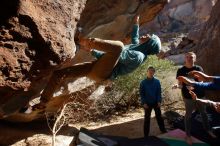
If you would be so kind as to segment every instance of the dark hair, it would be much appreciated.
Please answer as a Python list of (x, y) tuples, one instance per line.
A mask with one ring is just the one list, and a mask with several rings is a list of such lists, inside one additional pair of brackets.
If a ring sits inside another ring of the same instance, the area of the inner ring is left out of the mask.
[(155, 72), (156, 71), (154, 67), (152, 66), (148, 66), (147, 72), (149, 70), (153, 70)]

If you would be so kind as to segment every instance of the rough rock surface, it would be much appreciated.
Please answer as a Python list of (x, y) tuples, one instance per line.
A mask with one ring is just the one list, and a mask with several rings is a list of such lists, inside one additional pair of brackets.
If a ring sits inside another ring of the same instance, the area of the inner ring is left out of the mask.
[[(145, 24), (141, 27), (142, 31), (146, 33), (151, 32), (155, 32), (155, 31), (159, 33), (162, 40), (162, 42), (168, 43), (167, 49), (163, 51), (165, 51), (165, 58), (172, 61), (176, 64), (184, 64), (184, 52), (194, 51), (195, 47), (199, 43), (199, 39), (201, 35), (201, 31), (204, 25), (207, 21), (210, 16), (211, 11), (217, 0), (170, 0), (170, 1), (154, 20), (150, 22)], [(178, 34), (182, 32), (184, 34)]]
[[(172, 60), (178, 64), (183, 64), (183, 53), (187, 52), (192, 51), (196, 52), (197, 56), (197, 64), (201, 65), (206, 73), (210, 75), (218, 75), (220, 74), (219, 67), (219, 60), (220, 56), (217, 52), (220, 47), (220, 24), (218, 16), (220, 15), (219, 8), (220, 10), (220, 1), (217, 1), (212, 10), (210, 16), (209, 20), (205, 23), (194, 28), (187, 36), (183, 36), (181, 41), (178, 42), (176, 46), (175, 46), (165, 53), (165, 57), (171, 60)], [(209, 97), (219, 97), (220, 93), (216, 91), (208, 94)]]
[[(220, 63), (220, 59), (219, 61), (220, 55), (219, 51), (220, 45), (220, 22), (219, 18), (220, 14), (220, 1), (217, 1), (216, 5), (214, 6), (210, 16), (210, 18), (206, 24), (205, 25), (202, 31), (201, 36), (199, 40), (198, 46), (195, 48), (198, 58), (198, 63), (203, 66), (205, 72), (211, 75), (220, 75), (219, 65)], [(220, 94), (220, 93), (218, 94), (213, 94), (216, 96), (218, 95), (218, 99)]]
[(129, 36), (132, 25), (133, 18), (136, 14), (140, 14), (140, 23), (141, 25), (145, 23), (149, 22), (154, 19), (157, 14), (162, 10), (164, 6), (167, 2), (167, 0), (128, 0), (130, 1), (124, 0), (119, 1), (117, 0), (111, 0), (113, 1), (105, 0), (101, 1), (97, 0), (88, 0), (85, 8), (83, 12), (78, 26), (79, 26), (81, 31), (85, 36), (96, 37), (107, 39), (115, 39), (119, 40), (124, 39), (128, 34)]
[(164, 32), (186, 30), (197, 24), (200, 24), (205, 22), (208, 20), (211, 10), (213, 6), (216, 2), (216, 0), (170, 0), (170, 1), (165, 7), (153, 21), (144, 25), (143, 28), (148, 28), (147, 32), (148, 31), (154, 32), (156, 31), (160, 31)]
[(180, 38), (178, 38), (173, 42), (170, 44), (170, 48), (172, 48), (166, 52), (165, 53), (165, 57), (171, 56), (174, 55), (184, 54), (186, 52), (193, 51), (195, 48), (196, 44), (194, 40), (192, 40), (185, 36), (180, 36)]
[[(129, 4), (127, 0), (119, 1), (114, 0), (112, 1), (107, 0), (101, 1), (86, 0), (65, 0), (55, 1), (49, 0), (45, 1), (41, 0), (35, 1), (24, 0), (8, 1), (5, 0), (1, 2), (0, 11), (1, 20), (0, 37), (0, 88), (0, 116), (4, 116), (13, 115), (6, 118), (13, 120), (17, 120), (21, 121), (27, 118), (30, 120), (38, 117), (38, 112), (22, 116), (11, 114), (17, 112), (23, 107), (32, 99), (40, 96), (40, 93), (44, 88), (50, 76), (53, 71), (67, 66), (79, 62), (80, 58), (84, 61), (84, 57), (79, 55), (77, 59), (73, 59), (75, 55), (75, 45), (74, 38), (76, 39), (78, 34), (75, 35), (76, 25), (79, 19), (80, 21), (78, 28), (83, 27), (83, 35), (107, 38), (112, 38), (112, 36), (117, 39), (123, 38), (130, 32), (126, 30), (131, 30), (132, 23), (131, 22), (134, 15), (139, 14), (141, 15), (141, 24), (152, 20), (162, 9), (167, 2), (167, 0), (150, 1), (142, 1), (130, 0)], [(57, 105), (51, 104), (50, 108), (57, 107), (55, 109), (59, 108), (59, 101), (55, 101)], [(80, 15), (84, 7), (86, 2), (86, 7), (81, 18)], [(119, 28), (120, 25), (122, 29), (113, 30), (115, 28)], [(64, 97), (60, 99), (64, 102)], [(113, 33), (109, 34), (112, 30)]]
[(25, 106), (31, 97), (37, 96), (47, 83), (48, 77), (53, 71), (69, 62), (75, 55), (75, 47), (74, 36), (77, 22), (84, 7), (86, 0), (61, 0), (57, 1), (49, 0), (44, 1), (44, 0), (33, 1), (27, 0), (2, 0), (0, 6), (0, 25), (1, 23), (0, 32), (0, 111), (7, 115), (19, 110), (20, 107)]

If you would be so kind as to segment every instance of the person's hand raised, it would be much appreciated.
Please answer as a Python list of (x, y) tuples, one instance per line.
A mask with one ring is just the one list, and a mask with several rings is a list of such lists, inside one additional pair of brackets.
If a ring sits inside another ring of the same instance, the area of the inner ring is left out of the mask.
[(191, 80), (183, 76), (181, 76), (177, 77), (178, 81), (181, 82), (182, 82), (189, 85), (193, 83)]
[(134, 22), (135, 24), (139, 24), (139, 23), (140, 16), (139, 15), (135, 15), (134, 18)]
[(206, 79), (206, 75), (204, 73), (197, 71), (192, 71), (188, 73), (190, 74), (189, 75), (193, 77), (198, 79), (200, 81), (205, 81)]

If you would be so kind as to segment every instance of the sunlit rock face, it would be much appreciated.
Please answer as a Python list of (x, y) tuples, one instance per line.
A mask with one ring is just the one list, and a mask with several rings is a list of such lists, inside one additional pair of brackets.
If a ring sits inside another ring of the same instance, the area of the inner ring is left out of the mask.
[[(206, 22), (199, 26), (194, 28), (193, 30), (189, 32), (187, 37), (183, 37), (181, 41), (172, 49), (167, 52), (166, 53), (166, 54), (170, 60), (174, 60), (177, 63), (181, 62), (182, 65), (183, 63), (183, 56), (185, 52), (194, 51), (197, 55), (197, 61), (196, 63), (202, 66), (204, 70), (204, 72), (210, 75), (220, 75), (219, 65), (220, 61), (219, 60), (220, 56), (218, 52), (220, 47), (220, 23), (219, 19), (220, 11), (219, 13), (220, 6), (220, 2), (218, 1), (212, 1), (215, 5), (213, 6), (211, 11)], [(213, 98), (214, 96), (215, 100), (219, 100), (219, 95), (220, 95), (219, 91), (214, 92), (212, 90), (211, 92), (207, 92), (209, 97)], [(204, 2), (206, 1), (202, 1), (200, 2)]]
[(157, 16), (154, 20), (149, 23), (147, 23), (142, 27), (147, 29), (146, 31), (154, 32), (156, 31), (167, 32), (171, 32), (187, 30), (191, 28), (196, 25), (198, 25), (207, 21), (210, 15), (211, 10), (213, 6), (216, 2), (216, 0), (170, 0), (170, 1), (164, 8)]
[(17, 111), (29, 101), (32, 97), (37, 96), (46, 84), (49, 76), (55, 69), (59, 68), (68, 63), (75, 57), (75, 47), (74, 36), (77, 22), (80, 18), (80, 15), (87, 0), (40, 0), (36, 1), (24, 0), (2, 0), (0, 6), (0, 85), (0, 111), (7, 115)]
[[(195, 51), (197, 55), (197, 63), (201, 65), (207, 73), (213, 75), (217, 75), (220, 73), (219, 68), (219, 53), (217, 53), (220, 45), (219, 42), (219, 30), (220, 32), (219, 25), (218, 17), (220, 13), (218, 11), (220, 3), (218, 2), (213, 1), (211, 2), (216, 5), (214, 5), (212, 10), (208, 10), (211, 12), (207, 13), (209, 12), (206, 13), (209, 14), (208, 18), (209, 18), (205, 23), (201, 23), (196, 27), (195, 27), (189, 32), (187, 36), (182, 37), (182, 40), (178, 41), (177, 45), (172, 45), (175, 46), (170, 48), (172, 49), (165, 53), (168, 56), (176, 55), (191, 51)], [(202, 3), (206, 1), (201, 1), (201, 3)], [(203, 8), (202, 5), (201, 8)], [(206, 10), (208, 9), (203, 9)]]
[[(216, 5), (213, 8), (211, 13), (210, 18), (205, 25), (202, 31), (199, 41), (198, 45), (195, 50), (196, 50), (198, 61), (198, 62), (204, 69), (204, 71), (210, 75), (220, 75), (220, 71), (219, 67), (220, 61), (220, 55), (219, 51), (220, 47), (220, 22), (219, 18), (220, 14), (219, 8), (220, 10), (220, 1), (217, 1)], [(211, 94), (219, 99), (219, 91), (218, 94)]]
[[(142, 26), (142, 30), (148, 32), (159, 32), (162, 39), (165, 38), (165, 42), (171, 43), (168, 47), (168, 51), (166, 51), (165, 57), (170, 60), (177, 64), (184, 64), (184, 52), (195, 51), (196, 45), (200, 43), (199, 40), (202, 33), (202, 29), (209, 18), (212, 9), (216, 2), (216, 0), (178, 0), (180, 1), (175, 0), (171, 0), (153, 21)], [(172, 36), (174, 33), (178, 33), (178, 38), (176, 35), (173, 39)], [(172, 41), (167, 41), (167, 39)]]
[(83, 35), (91, 37), (97, 37), (105, 39), (113, 39), (122, 40), (130, 34), (131, 28), (133, 24), (133, 17), (138, 14), (140, 15), (140, 23), (141, 25), (148, 22), (152, 21), (168, 2), (167, 0), (142, 0), (144, 1), (138, 0), (105, 0), (101, 1), (97, 0), (88, 0), (87, 3), (86, 7), (83, 12), (78, 26), (79, 26), (81, 31)]

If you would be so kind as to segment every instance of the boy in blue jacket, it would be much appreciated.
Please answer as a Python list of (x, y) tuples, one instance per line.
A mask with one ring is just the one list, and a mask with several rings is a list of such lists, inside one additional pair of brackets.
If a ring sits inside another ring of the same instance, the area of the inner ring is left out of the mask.
[(140, 84), (140, 89), (141, 103), (143, 106), (145, 112), (144, 119), (144, 137), (147, 138), (149, 133), (150, 128), (150, 124), (151, 112), (153, 108), (154, 110), (156, 115), (156, 119), (160, 130), (161, 130), (162, 133), (166, 132), (163, 119), (161, 116), (161, 108), (160, 110), (161, 102), (161, 88), (160, 81), (154, 77), (155, 71), (154, 67), (150, 66), (147, 70), (147, 75), (146, 79), (142, 80)]

